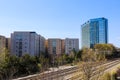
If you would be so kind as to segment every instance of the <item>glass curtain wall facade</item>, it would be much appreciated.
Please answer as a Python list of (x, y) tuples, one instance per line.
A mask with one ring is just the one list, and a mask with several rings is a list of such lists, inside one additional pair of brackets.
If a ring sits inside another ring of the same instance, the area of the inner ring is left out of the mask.
[(82, 48), (93, 48), (95, 44), (104, 44), (108, 43), (108, 20), (104, 18), (97, 18), (95, 19), (91, 19), (81, 26), (82, 28)]

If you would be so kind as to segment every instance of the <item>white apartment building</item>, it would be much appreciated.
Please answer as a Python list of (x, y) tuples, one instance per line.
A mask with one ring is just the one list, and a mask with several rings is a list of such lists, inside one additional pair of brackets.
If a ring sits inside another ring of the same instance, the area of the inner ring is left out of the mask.
[(40, 36), (35, 32), (24, 32), (18, 31), (11, 34), (11, 54), (13, 54), (20, 57), (24, 55), (24, 54), (28, 54), (32, 56), (39, 56), (39, 55), (40, 51), (39, 53), (40, 49), (39, 50), (40, 46), (39, 48), (40, 39), (39, 41), (40, 37), (39, 39)]
[(65, 41), (65, 53), (68, 54), (72, 52), (70, 51), (76, 50), (74, 51), (79, 51), (79, 39), (75, 38), (66, 38)]

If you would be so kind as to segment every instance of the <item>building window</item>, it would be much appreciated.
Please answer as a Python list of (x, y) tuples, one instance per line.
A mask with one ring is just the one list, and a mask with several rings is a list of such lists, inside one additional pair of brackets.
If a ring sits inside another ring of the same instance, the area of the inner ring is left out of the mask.
[(18, 48), (18, 46), (15, 47)]

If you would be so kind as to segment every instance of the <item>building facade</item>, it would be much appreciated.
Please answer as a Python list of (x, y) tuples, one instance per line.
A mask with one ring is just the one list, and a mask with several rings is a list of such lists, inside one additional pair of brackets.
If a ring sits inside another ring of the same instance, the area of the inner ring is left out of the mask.
[(52, 39), (48, 39), (48, 53), (52, 55), (61, 55), (62, 53), (62, 40), (60, 39), (54, 38), (50, 38)]
[(39, 50), (40, 53), (45, 53), (45, 38), (43, 36), (39, 35), (39, 48), (40, 52)]
[(105, 18), (94, 18), (96, 19), (91, 19), (85, 23), (81, 26), (82, 30), (82, 48), (93, 48), (95, 44), (104, 44), (108, 43), (108, 20)]
[(68, 54), (69, 54), (74, 50), (78, 52), (79, 50), (79, 39), (75, 38), (66, 38), (65, 41), (65, 53)]
[(40, 37), (39, 39), (40, 36), (35, 32), (20, 32), (18, 31), (11, 34), (11, 54), (13, 54), (20, 57), (24, 55), (24, 54), (28, 54), (32, 56), (39, 56), (40, 51), (39, 53), (40, 50), (39, 47), (40, 49), (39, 44), (40, 42), (39, 41)]
[(65, 40), (64, 39), (61, 40), (62, 42), (61, 46), (62, 44), (62, 54), (65, 53)]

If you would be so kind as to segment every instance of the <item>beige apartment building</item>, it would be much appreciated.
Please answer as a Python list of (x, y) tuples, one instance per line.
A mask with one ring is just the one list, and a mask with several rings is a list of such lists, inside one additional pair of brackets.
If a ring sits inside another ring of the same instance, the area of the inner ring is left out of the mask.
[(65, 53), (65, 40), (64, 39), (60, 40), (62, 41), (62, 54)]
[(52, 38), (47, 40), (46, 41), (46, 45), (48, 49), (48, 53), (51, 54), (56, 55), (60, 55), (64, 53), (66, 54), (70, 54), (72, 52), (70, 51), (76, 50), (74, 51), (79, 51), (79, 39), (77, 38), (70, 38), (62, 39), (56, 38)]
[(48, 40), (45, 40), (45, 48), (49, 49), (48, 48)]
[(48, 45), (48, 53), (54, 55), (61, 55), (63, 53), (64, 49), (63, 50), (64, 47), (63, 42), (64, 44), (64, 40), (57, 38), (52, 38), (48, 39), (48, 40), (47, 44), (48, 43), (47, 47)]

